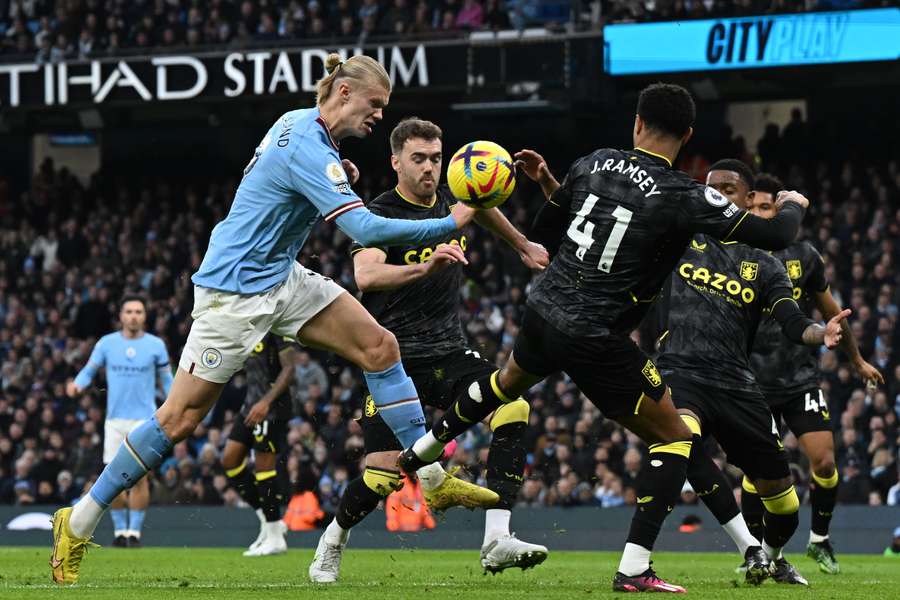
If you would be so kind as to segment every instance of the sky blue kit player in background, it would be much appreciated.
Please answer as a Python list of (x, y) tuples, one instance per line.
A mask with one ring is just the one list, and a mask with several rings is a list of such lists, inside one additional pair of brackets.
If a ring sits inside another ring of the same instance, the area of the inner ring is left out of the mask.
[[(107, 384), (107, 402), (104, 441), (103, 462), (108, 465), (114, 458), (126, 435), (147, 419), (151, 418), (157, 407), (156, 398), (159, 386), (167, 395), (173, 379), (167, 349), (161, 339), (144, 331), (146, 312), (144, 300), (138, 296), (127, 296), (121, 301), (120, 320), (123, 329), (103, 336), (95, 345), (88, 361), (74, 380), (67, 383), (67, 393), (71, 398), (81, 394), (91, 383), (100, 368), (104, 368)], [(147, 479), (142, 479), (135, 487), (118, 495), (111, 503), (111, 514), (114, 526), (114, 547), (139, 547), (142, 527), (149, 500), (149, 487)]]
[(360, 55), (344, 61), (335, 53), (326, 58), (326, 75), (317, 83), (317, 107), (287, 112), (269, 129), (246, 168), (228, 216), (214, 228), (202, 265), (195, 275), (193, 322), (170, 393), (153, 417), (127, 435), (116, 455), (86, 495), (72, 508), (63, 508), (53, 516), (54, 543), (50, 561), (54, 582), (76, 583), (83, 555), (98, 521), (113, 499), (159, 465), (174, 444), (190, 435), (221, 394), (223, 387), (267, 333), (294, 338), (303, 344), (333, 352), (361, 367), (379, 412), (405, 448), (424, 433), (424, 416), (415, 387), (402, 367), (397, 339), (373, 319), (356, 299), (331, 280), (302, 267), (295, 259), (313, 227), (324, 217), (364, 246), (422, 242), (438, 239), (467, 224), (477, 212), (459, 203), (445, 218), (418, 220), (388, 219), (369, 212), (350, 187), (359, 176), (355, 166), (339, 157), (337, 140), (370, 135), (389, 100), (392, 82), (383, 67), (374, 59)]

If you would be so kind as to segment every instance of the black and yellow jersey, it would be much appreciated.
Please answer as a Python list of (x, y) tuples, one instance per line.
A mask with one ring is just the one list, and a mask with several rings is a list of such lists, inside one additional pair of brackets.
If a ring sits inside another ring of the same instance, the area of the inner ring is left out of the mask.
[[(244, 372), (247, 379), (247, 388), (245, 400), (240, 412), (241, 416), (246, 416), (252, 406), (266, 394), (275, 382), (281, 371), (280, 353), (287, 348), (292, 347), (299, 349), (298, 343), (274, 334), (268, 333), (263, 340), (256, 345), (244, 364)], [(289, 420), (292, 415), (292, 404), (289, 392), (285, 392), (272, 403), (269, 413), (269, 418), (276, 420)]]
[(781, 302), (793, 302), (790, 283), (781, 263), (769, 253), (738, 243), (722, 243), (709, 236), (695, 236), (672, 274), (670, 293), (660, 304), (668, 328), (661, 341), (658, 366), (663, 375), (676, 373), (680, 376), (719, 388), (746, 391), (758, 390), (749, 357), (754, 338), (764, 312)]
[[(360, 301), (380, 324), (393, 333), (398, 341), (404, 362), (437, 358), (468, 346), (459, 317), (461, 286), (464, 280), (463, 265), (454, 264), (402, 287), (391, 290), (364, 292)], [(385, 217), (415, 220), (419, 219), (440, 218), (447, 216), (456, 200), (446, 186), (442, 185), (437, 188), (435, 203), (430, 208), (408, 201), (395, 189), (381, 194), (366, 206), (372, 213)], [(458, 230), (444, 238), (418, 246), (402, 245), (378, 248), (386, 255), (386, 264), (407, 265), (427, 262), (437, 246), (444, 243), (458, 245), (465, 251), (469, 242), (464, 230)], [(355, 254), (365, 248), (355, 243), (351, 247), (351, 254)]]
[[(761, 390), (771, 400), (783, 399), (796, 392), (818, 386), (820, 377), (818, 366), (817, 350), (793, 343), (785, 337), (779, 324), (769, 316), (760, 325), (751, 356), (751, 363)], [(811, 315), (815, 306), (815, 295), (828, 289), (823, 260), (819, 253), (809, 242), (797, 241), (786, 249), (771, 254), (782, 263), (790, 280), (793, 297), (805, 315)]]
[[(570, 336), (589, 337), (628, 333), (641, 322), (694, 234), (705, 233), (722, 240), (737, 240), (773, 249), (786, 247), (796, 234), (804, 210), (797, 205), (788, 202), (775, 219), (761, 219), (739, 208), (714, 189), (696, 182), (683, 172), (672, 169), (667, 158), (639, 149), (631, 150), (601, 149), (575, 162), (560, 187), (542, 210), (534, 227), (534, 231), (547, 230), (547, 236), (538, 235), (538, 240), (553, 248), (565, 221), (568, 225), (558, 250), (546, 272), (535, 282), (527, 304), (555, 327)], [(541, 222), (543, 214), (555, 223), (551, 226)]]

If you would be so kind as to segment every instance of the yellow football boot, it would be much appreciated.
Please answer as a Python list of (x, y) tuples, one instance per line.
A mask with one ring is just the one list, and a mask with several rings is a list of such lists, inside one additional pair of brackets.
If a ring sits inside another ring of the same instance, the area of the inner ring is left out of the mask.
[(441, 485), (430, 491), (423, 490), (423, 495), (430, 510), (437, 512), (441, 512), (456, 506), (462, 506), (469, 509), (482, 508), (492, 508), (499, 500), (499, 496), (496, 492), (463, 480), (454, 475), (461, 467), (456, 467), (447, 473)]
[(91, 542), (90, 538), (84, 539), (73, 536), (69, 527), (69, 522), (72, 511), (72, 507), (66, 507), (55, 512), (52, 518), (53, 532), (53, 547), (49, 563), (51, 568), (53, 581), (58, 584), (73, 584), (77, 582), (81, 562), (88, 546), (100, 547)]

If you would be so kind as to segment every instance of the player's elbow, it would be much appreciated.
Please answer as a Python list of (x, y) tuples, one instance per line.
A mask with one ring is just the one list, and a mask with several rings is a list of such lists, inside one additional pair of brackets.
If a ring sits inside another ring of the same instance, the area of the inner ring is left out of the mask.
[(375, 279), (371, 273), (369, 273), (367, 269), (364, 268), (360, 269), (356, 269), (354, 274), (357, 287), (360, 291), (365, 293), (368, 292), (375, 291)]

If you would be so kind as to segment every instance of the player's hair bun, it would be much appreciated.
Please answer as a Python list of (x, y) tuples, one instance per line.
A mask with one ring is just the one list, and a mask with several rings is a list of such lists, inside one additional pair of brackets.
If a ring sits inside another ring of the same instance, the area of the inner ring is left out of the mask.
[(325, 63), (325, 67), (326, 73), (330, 74), (336, 70), (342, 63), (343, 61), (340, 55), (336, 53), (330, 53), (326, 58)]

